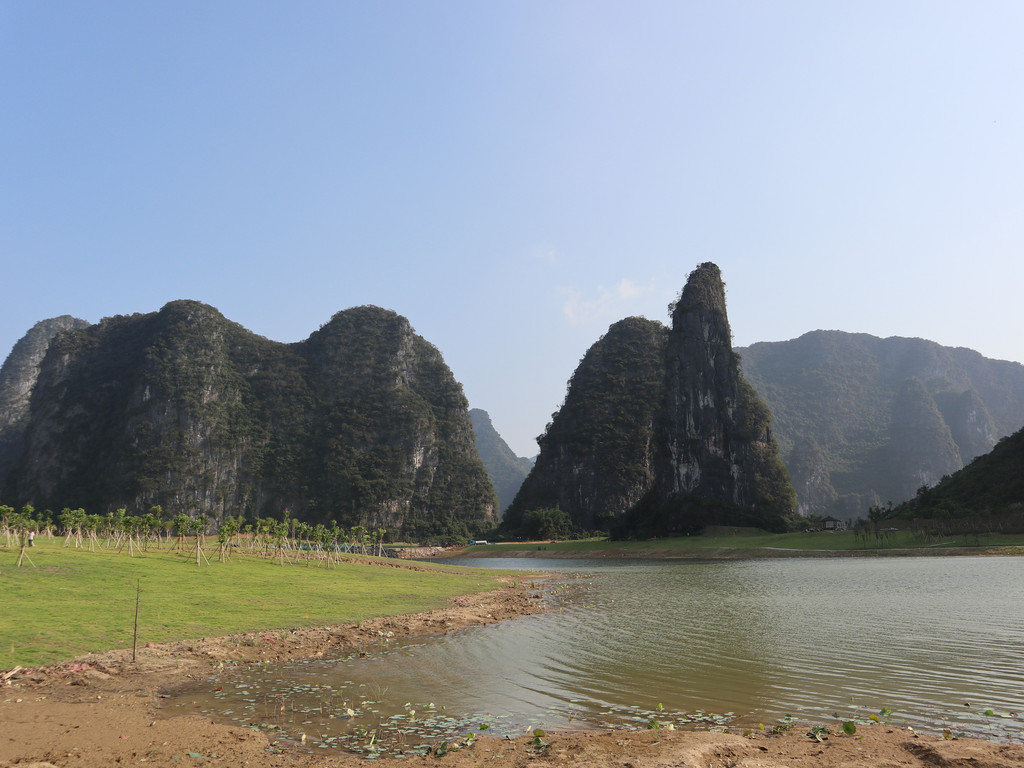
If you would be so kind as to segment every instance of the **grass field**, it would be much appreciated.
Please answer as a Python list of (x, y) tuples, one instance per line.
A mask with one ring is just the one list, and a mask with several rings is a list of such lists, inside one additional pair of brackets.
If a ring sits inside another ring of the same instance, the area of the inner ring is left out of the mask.
[(137, 586), (141, 587), (138, 644), (304, 626), (354, 623), (371, 617), (407, 614), (441, 607), (452, 596), (488, 591), (498, 586), (494, 572), (422, 563), (426, 571), (348, 563), (325, 568), (323, 564), (291, 564), (238, 553), (227, 563), (219, 563), (211, 552), (209, 565), (196, 566), (196, 557), (156, 548), (130, 558), (126, 551), (65, 548), (63, 539), (39, 540), (27, 551), (34, 563), (16, 567), (19, 549), (0, 549), (0, 669), (49, 663), (91, 652), (132, 646)]
[(603, 539), (525, 544), (515, 543), (476, 545), (473, 550), (479, 553), (543, 548), (544, 550), (580, 553), (592, 552), (597, 555), (606, 550), (648, 552), (655, 551), (699, 554), (701, 550), (793, 550), (807, 552), (883, 551), (897, 549), (927, 549), (951, 547), (974, 547), (983, 548), (1024, 546), (1024, 535), (951, 536), (940, 539), (925, 540), (909, 531), (888, 531), (878, 542), (872, 534), (867, 542), (852, 531), (832, 532), (827, 531), (772, 534), (756, 529), (719, 527), (707, 530), (703, 535), (677, 538), (663, 538), (640, 541), (610, 541)]

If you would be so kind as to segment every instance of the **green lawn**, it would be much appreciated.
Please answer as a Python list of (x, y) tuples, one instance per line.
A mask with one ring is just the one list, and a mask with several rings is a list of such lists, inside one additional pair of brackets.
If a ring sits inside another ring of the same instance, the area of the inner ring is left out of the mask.
[(674, 538), (662, 538), (640, 541), (610, 541), (603, 539), (524, 544), (509, 543), (472, 546), (472, 550), (479, 553), (544, 549), (553, 552), (592, 552), (596, 555), (608, 550), (625, 551), (699, 554), (703, 550), (796, 550), (809, 552), (816, 551), (880, 551), (905, 548), (924, 549), (943, 547), (1018, 547), (1024, 545), (1024, 535), (949, 536), (943, 539), (926, 541), (908, 531), (893, 531), (885, 533), (883, 538), (877, 542), (872, 534), (867, 542), (852, 531), (834, 532), (801, 532), (782, 534), (774, 534), (755, 529), (721, 527), (710, 530), (703, 535)]
[(44, 664), (91, 652), (131, 646), (137, 585), (141, 585), (138, 644), (310, 625), (332, 625), (352, 623), (372, 617), (419, 612), (443, 606), (450, 597), (497, 588), (495, 572), (424, 563), (425, 571), (347, 563), (326, 568), (321, 564), (292, 564), (236, 553), (230, 562), (219, 563), (211, 551), (209, 565), (196, 566), (195, 557), (155, 548), (134, 557), (108, 549), (86, 550), (63, 547), (63, 539), (37, 540), (37, 546), (27, 550), (34, 564), (16, 567), (19, 550), (0, 547), (0, 669)]

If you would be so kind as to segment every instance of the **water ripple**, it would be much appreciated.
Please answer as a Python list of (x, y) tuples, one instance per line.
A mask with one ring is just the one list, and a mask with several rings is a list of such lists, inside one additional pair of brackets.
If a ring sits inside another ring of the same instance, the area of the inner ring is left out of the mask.
[[(435, 715), (415, 718), (426, 734), (465, 728), (486, 716), (497, 732), (517, 733), (537, 725), (547, 728), (646, 722), (650, 718), (729, 712), (756, 722), (790, 715), (812, 719), (862, 716), (888, 708), (899, 722), (933, 730), (950, 727), (990, 735), (996, 727), (1024, 729), (1024, 561), (1009, 558), (858, 559), (598, 564), (580, 596), (555, 612), (400, 646), (367, 659), (283, 665), (250, 672), (240, 687), (213, 698), (198, 685), (171, 701), (176, 711), (231, 712), (231, 720), (257, 722), (268, 716), (270, 697), (302, 715), (298, 724), (326, 729), (410, 727), (408, 712), (437, 704)], [(336, 718), (342, 703), (359, 711), (351, 721)]]

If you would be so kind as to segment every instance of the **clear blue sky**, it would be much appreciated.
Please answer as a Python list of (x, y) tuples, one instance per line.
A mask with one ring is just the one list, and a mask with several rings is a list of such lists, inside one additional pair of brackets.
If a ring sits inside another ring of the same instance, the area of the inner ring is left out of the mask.
[(580, 358), (613, 321), (635, 314), (667, 322), (666, 309), (698, 262), (714, 261), (723, 269), (735, 345), (789, 339), (818, 328), (923, 338), (1024, 362), (1024, 2), (1012, 1), (692, 2), (522, 0), (325, 2), (0, 0), (0, 358), (39, 319), (67, 313), (94, 322), (106, 316), (154, 311), (173, 298), (200, 299), (258, 334), (287, 343), (303, 339), (342, 308), (371, 303), (396, 310), (442, 352), (473, 407), (484, 408), (517, 454), (531, 455)]

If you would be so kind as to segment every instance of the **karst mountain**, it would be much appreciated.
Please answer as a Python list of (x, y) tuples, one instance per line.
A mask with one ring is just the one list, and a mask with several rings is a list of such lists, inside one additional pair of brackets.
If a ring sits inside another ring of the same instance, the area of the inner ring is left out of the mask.
[(610, 530), (623, 537), (696, 532), (708, 524), (751, 525), (783, 531), (796, 499), (772, 436), (770, 412), (741, 374), (738, 356), (733, 352), (721, 272), (714, 263), (703, 263), (691, 273), (673, 310), (671, 328), (637, 317), (618, 322), (588, 350), (569, 383), (565, 402), (541, 437), (539, 458), (505, 517), (505, 529), (530, 533), (532, 519), (548, 510), (558, 509), (576, 530)]
[(112, 317), (85, 328), (72, 323), (53, 336), (38, 365), (29, 405), (7, 421), (0, 438), (7, 446), (2, 497), (6, 502), (45, 508), (81, 507), (100, 515), (122, 506), (137, 514), (159, 504), (167, 514), (282, 518), (285, 509), (293, 519), (386, 528), (391, 538), (471, 537), (497, 523), (494, 489), (477, 453), (466, 397), (437, 349), (415, 333), (406, 319), (391, 311), (367, 306), (342, 311), (302, 342), (287, 344), (267, 340), (224, 318), (215, 308), (193, 301), (173, 301), (154, 313)]
[(158, 504), (167, 515), (271, 517), (386, 528), (392, 538), (468, 539), (494, 529), (504, 512), (504, 531), (517, 535), (542, 529), (553, 536), (595, 529), (629, 537), (691, 532), (710, 522), (781, 529), (790, 513), (856, 519), (872, 506), (918, 499), (1024, 426), (1024, 366), (924, 340), (818, 330), (792, 340), (732, 349), (721, 272), (711, 263), (695, 268), (671, 311), (671, 326), (634, 316), (615, 323), (588, 349), (568, 384), (566, 398), (539, 439), (537, 461), (514, 456), (482, 409), (470, 410), (460, 386), (438, 352), (397, 313), (371, 306), (342, 310), (304, 341), (287, 345), (255, 335), (200, 302), (175, 300), (156, 312), (108, 318), (94, 325), (67, 315), (39, 322), (17, 343), (0, 369), (0, 503), (53, 510), (82, 507), (100, 515), (123, 506), (137, 515)]

